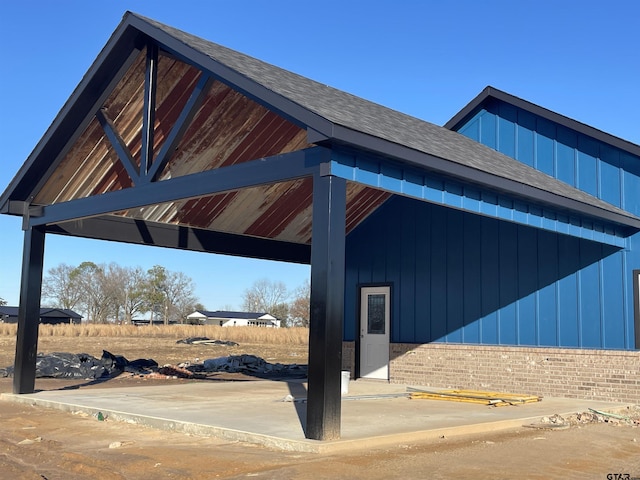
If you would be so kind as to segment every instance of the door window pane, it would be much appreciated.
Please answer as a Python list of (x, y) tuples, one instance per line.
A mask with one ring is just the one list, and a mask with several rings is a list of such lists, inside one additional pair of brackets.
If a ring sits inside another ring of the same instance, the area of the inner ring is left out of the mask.
[(367, 304), (368, 305), (367, 312), (367, 334), (385, 334), (385, 294), (371, 294), (373, 295), (368, 295)]

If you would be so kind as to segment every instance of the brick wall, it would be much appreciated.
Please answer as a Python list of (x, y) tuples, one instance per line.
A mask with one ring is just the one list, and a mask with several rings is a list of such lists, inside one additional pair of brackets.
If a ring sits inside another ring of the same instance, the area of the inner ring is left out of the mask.
[[(561, 397), (640, 403), (640, 351), (622, 351), (552, 348), (441, 344), (390, 344), (390, 382), (421, 386), (473, 389)], [(355, 363), (355, 346), (353, 342), (345, 342), (343, 349), (343, 366), (352, 367)]]

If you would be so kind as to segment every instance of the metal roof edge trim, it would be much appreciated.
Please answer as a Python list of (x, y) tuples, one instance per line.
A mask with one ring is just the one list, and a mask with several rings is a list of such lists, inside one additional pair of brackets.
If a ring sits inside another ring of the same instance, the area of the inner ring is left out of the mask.
[[(587, 203), (544, 190), (464, 165), (444, 159), (383, 139), (336, 125), (333, 139), (339, 142), (379, 154), (386, 155), (422, 169), (427, 168), (442, 174), (478, 185), (495, 189), (517, 197), (529, 199), (558, 208), (570, 210), (581, 214), (633, 228), (640, 229), (640, 219), (631, 214), (612, 205), (610, 209)], [(603, 202), (593, 196), (594, 201)]]
[(603, 131), (576, 120), (553, 111), (503, 91), (491, 86), (487, 86), (480, 93), (449, 120), (443, 126), (450, 130), (455, 130), (465, 120), (484, 104), (487, 99), (492, 98), (502, 101), (575, 131), (588, 136), (625, 151), (636, 156), (640, 156), (640, 146), (634, 143)]

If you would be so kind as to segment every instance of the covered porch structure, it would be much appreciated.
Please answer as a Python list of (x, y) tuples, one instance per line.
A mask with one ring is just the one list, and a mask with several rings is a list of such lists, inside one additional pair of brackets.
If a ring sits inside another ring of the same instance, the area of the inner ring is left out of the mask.
[(49, 233), (297, 263), (311, 264), (311, 302), (308, 398), (305, 437), (316, 440), (334, 440), (340, 437), (342, 348), (345, 295), (345, 239), (391, 197), (398, 195), (451, 208), (591, 240), (621, 249), (629, 232), (640, 228), (640, 219), (452, 131), (409, 117), (129, 12), (0, 199), (0, 213), (23, 216), (24, 251), (13, 393), (33, 393), (45, 239)]

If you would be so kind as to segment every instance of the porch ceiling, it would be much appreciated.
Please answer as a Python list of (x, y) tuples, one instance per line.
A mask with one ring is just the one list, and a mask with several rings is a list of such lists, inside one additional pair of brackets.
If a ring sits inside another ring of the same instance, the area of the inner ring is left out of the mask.
[[(155, 95), (155, 119), (153, 131), (153, 158), (157, 159), (198, 85), (206, 85), (200, 104), (174, 150), (156, 174), (155, 181), (160, 187), (164, 181), (310, 148), (306, 130), (277, 114), (218, 80), (204, 81), (202, 71), (160, 51), (157, 64), (157, 89)], [(46, 206), (134, 188), (144, 179), (135, 177), (143, 162), (143, 140), (145, 97), (146, 49), (142, 49), (101, 107), (100, 112), (109, 125), (106, 130), (97, 117), (93, 118), (33, 195), (32, 205)], [(108, 214), (158, 224), (165, 224), (272, 239), (294, 243), (311, 244), (312, 177), (288, 181), (119, 211)], [(357, 183), (349, 183), (347, 194), (347, 234), (391, 195)], [(106, 132), (111, 127), (132, 158), (127, 169), (126, 161)]]

